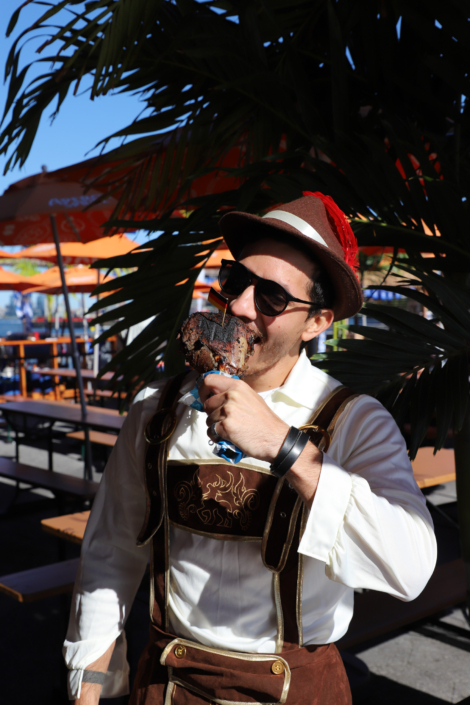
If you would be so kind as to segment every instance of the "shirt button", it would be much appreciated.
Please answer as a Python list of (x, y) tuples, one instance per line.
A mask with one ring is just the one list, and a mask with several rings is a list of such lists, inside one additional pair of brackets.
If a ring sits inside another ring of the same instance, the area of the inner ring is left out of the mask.
[(274, 661), (271, 667), (272, 672), (277, 675), (281, 674), (284, 672), (285, 668), (284, 664), (280, 661)]
[(186, 653), (186, 649), (185, 647), (181, 645), (177, 645), (174, 650), (174, 655), (175, 653), (176, 658), (181, 659), (185, 657)]

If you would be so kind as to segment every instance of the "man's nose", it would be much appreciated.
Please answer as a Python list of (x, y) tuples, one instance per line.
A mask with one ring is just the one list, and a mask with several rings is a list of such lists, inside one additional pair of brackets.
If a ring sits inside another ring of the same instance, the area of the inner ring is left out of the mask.
[(230, 302), (229, 306), (231, 314), (241, 318), (243, 317), (249, 320), (255, 320), (257, 317), (257, 311), (254, 299), (254, 286), (250, 285), (235, 299)]

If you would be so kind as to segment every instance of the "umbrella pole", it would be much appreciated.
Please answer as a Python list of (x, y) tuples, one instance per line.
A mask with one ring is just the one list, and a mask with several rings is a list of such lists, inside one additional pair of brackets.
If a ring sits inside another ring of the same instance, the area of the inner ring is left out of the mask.
[[(98, 374), (99, 368), (99, 345), (98, 343), (94, 345), (93, 356), (93, 372), (95, 376)], [(100, 334), (100, 329), (99, 324), (95, 323), (95, 332), (94, 339), (98, 338)], [(100, 283), (100, 269), (98, 269), (98, 286)], [(100, 297), (98, 293), (97, 298), (99, 302)]]
[[(80, 365), (80, 358), (78, 350), (74, 331), (67, 286), (65, 276), (64, 266), (61, 252), (55, 217), (52, 213), (50, 218), (53, 235), (57, 253), (57, 258), (59, 266), (67, 317), (69, 324), (73, 358), (77, 379), (82, 416), (85, 420), (87, 413), (85, 397)], [(85, 430), (86, 474), (90, 480), (92, 475), (91, 458), (91, 446), (89, 438), (89, 430), (86, 425)]]

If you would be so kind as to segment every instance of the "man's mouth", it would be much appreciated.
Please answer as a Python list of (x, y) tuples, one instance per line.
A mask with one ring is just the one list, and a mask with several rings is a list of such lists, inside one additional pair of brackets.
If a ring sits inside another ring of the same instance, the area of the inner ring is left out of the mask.
[(254, 337), (254, 344), (257, 345), (263, 345), (266, 340), (265, 336), (258, 330), (249, 325), (248, 324), (247, 322), (243, 320), (243, 317), (237, 317), (244, 323), (245, 323), (253, 335)]
[(265, 341), (265, 336), (264, 336), (260, 333), (256, 331), (253, 331), (254, 335), (254, 344), (257, 345), (262, 345)]

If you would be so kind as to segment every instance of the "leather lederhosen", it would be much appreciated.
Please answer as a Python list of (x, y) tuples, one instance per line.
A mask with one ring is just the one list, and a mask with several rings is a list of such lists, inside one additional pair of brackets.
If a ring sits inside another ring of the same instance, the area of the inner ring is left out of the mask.
[[(176, 424), (175, 408), (182, 379), (181, 375), (169, 380), (162, 394), (158, 409), (145, 430), (149, 444), (146, 457), (147, 512), (138, 540), (139, 546), (151, 542), (151, 613), (150, 640), (142, 656), (130, 701), (130, 705), (190, 705), (259, 703), (301, 705), (351, 705), (351, 694), (341, 658), (334, 644), (319, 646), (302, 646), (302, 592), (303, 556), (297, 550), (307, 520), (307, 511), (300, 498), (284, 478), (278, 479), (264, 469), (255, 470), (229, 464), (184, 464), (168, 461), (171, 432)], [(275, 653), (265, 654), (225, 651), (180, 638), (170, 633), (168, 602), (170, 570), (170, 526), (215, 539), (229, 541), (254, 541), (259, 543), (264, 565), (272, 574), (278, 627)], [(339, 415), (355, 394), (343, 387), (334, 391), (315, 413), (308, 424), (316, 424), (307, 431), (319, 448), (323, 448), (325, 433), (316, 431), (317, 426), (332, 434)]]

